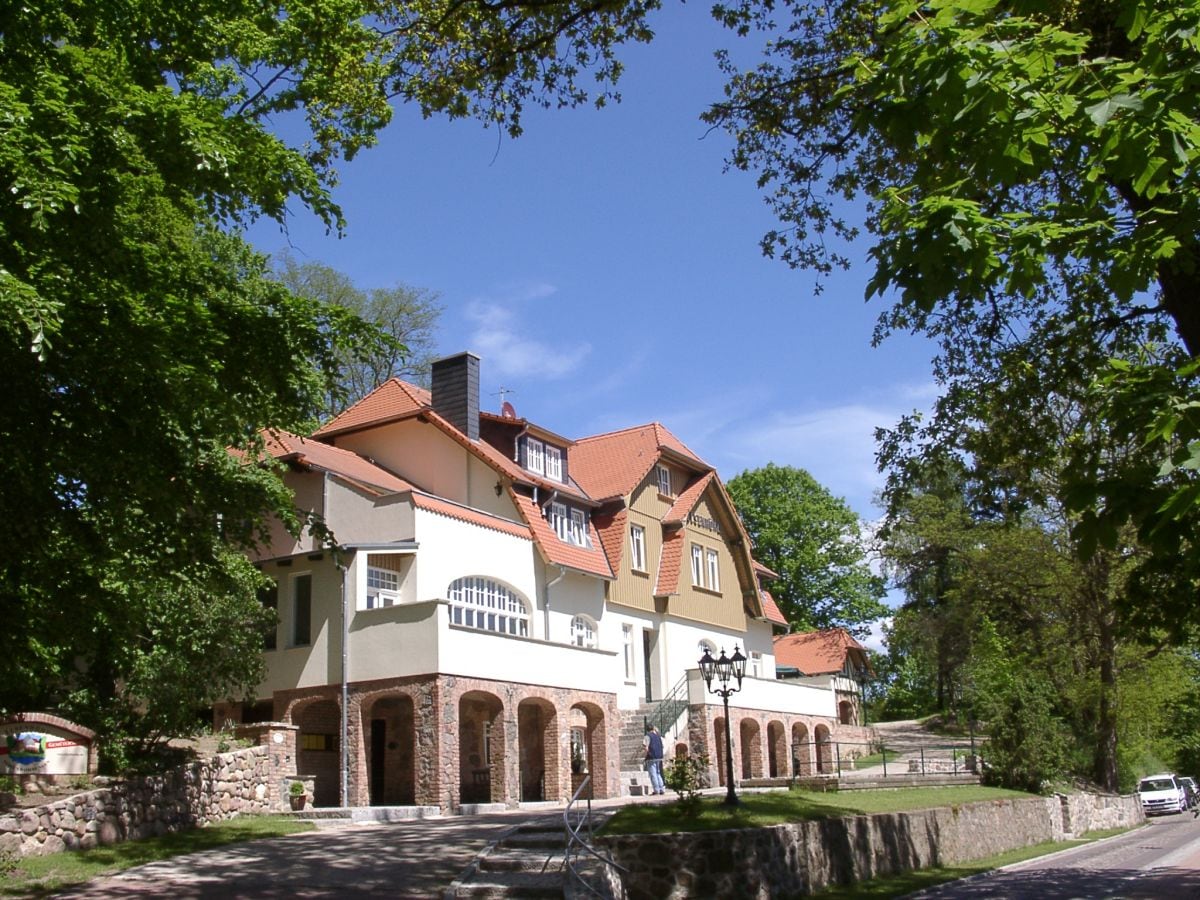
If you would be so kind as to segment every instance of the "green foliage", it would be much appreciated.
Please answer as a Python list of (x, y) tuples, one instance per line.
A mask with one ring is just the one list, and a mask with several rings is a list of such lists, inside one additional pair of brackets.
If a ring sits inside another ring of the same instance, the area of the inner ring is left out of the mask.
[(707, 786), (707, 774), (709, 766), (709, 758), (703, 755), (684, 755), (674, 756), (665, 767), (664, 776), (664, 783), (678, 794), (677, 808), (685, 818), (693, 818), (698, 815), (702, 799), (702, 789)]
[(807, 630), (842, 626), (861, 636), (869, 623), (886, 615), (884, 581), (870, 571), (863, 523), (853, 511), (802, 469), (770, 463), (762, 468), (741, 473), (728, 482), (728, 490), (754, 543), (755, 558), (781, 576), (769, 586), (782, 611), (796, 629)]
[(437, 293), (400, 284), (390, 288), (360, 289), (345, 275), (319, 263), (299, 263), (288, 254), (279, 261), (280, 279), (294, 294), (347, 310), (375, 327), (379, 333), (379, 340), (367, 346), (358, 346), (339, 355), (336, 388), (314, 414), (323, 421), (330, 419), (394, 376), (427, 384), (435, 347), (433, 335), (441, 311)]
[[(254, 546), (270, 517), (328, 539), (320, 522), (306, 521), (261, 453), (260, 432), (268, 426), (303, 432), (337, 388), (345, 360), (393, 344), (344, 307), (289, 293), (238, 236), (237, 228), (264, 215), (283, 223), (290, 208), (306, 208), (339, 230), (344, 222), (331, 195), (338, 163), (372, 144), (398, 99), (417, 103), (425, 114), (475, 115), (516, 135), (525, 105), (574, 105), (587, 99), (583, 76), (595, 76), (598, 103), (610, 96), (620, 69), (613, 52), (621, 42), (650, 38), (643, 18), (656, 1), (594, 5), (567, 0), (496, 5), (325, 0), (98, 3), (58, 2), (9, 5), (0, 14), (0, 286), (0, 380), (3, 385), (0, 517), (15, 535), (0, 568), (0, 652), (32, 676), (8, 680), (0, 709), (58, 708), (100, 731), (110, 766), (124, 766), (158, 735), (189, 728), (195, 711), (221, 697), (243, 695), (259, 680), (257, 577), (238, 552)], [(267, 127), (286, 119), (294, 144)]]
[(1067, 724), (1055, 714), (1056, 696), (1051, 684), (1031, 672), (1015, 672), (1007, 683), (1005, 692), (988, 696), (982, 712), (989, 724), (989, 739), (983, 744), (982, 755), (988, 766), (986, 775), (989, 782), (1016, 789), (1038, 792), (1047, 783), (1059, 779), (1071, 771), (1071, 735)]
[(289, 795), (293, 797), (297, 797), (305, 795), (305, 787), (302, 781), (291, 781), (289, 785)]

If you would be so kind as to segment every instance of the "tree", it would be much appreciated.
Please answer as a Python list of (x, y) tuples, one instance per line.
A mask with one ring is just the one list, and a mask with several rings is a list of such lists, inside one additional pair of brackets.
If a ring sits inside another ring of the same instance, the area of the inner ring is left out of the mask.
[[(254, 684), (261, 612), (255, 600), (256, 573), (240, 552), (261, 538), (267, 515), (304, 528), (281, 481), (261, 457), (258, 435), (267, 425), (303, 431), (333, 386), (347, 348), (369, 346), (379, 334), (343, 309), (286, 292), (236, 234), (240, 225), (264, 215), (284, 223), (290, 203), (306, 206), (336, 229), (344, 223), (332, 196), (337, 164), (373, 143), (396, 99), (417, 103), (425, 114), (474, 115), (517, 134), (525, 104), (573, 105), (588, 99), (580, 79), (594, 74), (602, 103), (620, 71), (613, 49), (624, 41), (649, 39), (643, 18), (653, 2), (390, 3), (371, 0), (199, 0), (185, 4), (152, 0), (118, 4), (62, 1), (6, 6), (0, 14), (0, 380), (7, 394), (0, 408), (0, 518), (10, 530), (0, 569), (0, 653), (27, 675), (6, 681), (0, 708), (57, 707), (104, 729), (137, 726), (145, 737), (166, 728), (170, 704), (199, 704)], [(186, 661), (197, 693), (174, 694), (153, 683), (152, 670), (172, 679)], [(294, 145), (269, 130), (267, 122), (286, 118), (302, 127)], [(225, 643), (214, 642), (212, 624), (228, 626)]]
[(318, 419), (328, 420), (394, 376), (421, 383), (428, 381), (434, 350), (433, 333), (441, 312), (436, 292), (398, 284), (390, 288), (373, 288), (365, 291), (355, 286), (348, 276), (320, 263), (299, 263), (289, 254), (279, 259), (280, 278), (292, 293), (345, 309), (374, 326), (382, 337), (376, 352), (341, 352), (338, 361), (337, 389), (329, 394), (321, 408), (315, 411)]
[(870, 571), (863, 524), (858, 516), (803, 469), (772, 464), (742, 473), (730, 480), (727, 486), (754, 545), (755, 558), (780, 575), (770, 588), (789, 622), (797, 629), (806, 630), (843, 626), (862, 637), (867, 624), (887, 614), (883, 579)]
[[(1161, 0), (1102, 0), (1086, 3), (979, 0), (836, 0), (826, 3), (737, 1), (717, 7), (718, 17), (741, 34), (766, 37), (763, 62), (741, 71), (730, 54), (721, 58), (729, 78), (725, 101), (713, 105), (704, 117), (736, 138), (731, 165), (756, 172), (781, 225), (763, 238), (764, 251), (821, 273), (850, 263), (846, 244), (867, 229), (874, 269), (867, 293), (890, 298), (875, 335), (879, 341), (895, 330), (925, 332), (941, 345), (934, 372), (947, 391), (932, 420), (909, 429), (928, 444), (950, 445), (967, 418), (959, 397), (1026, 367), (1024, 407), (1045, 401), (1062, 381), (1092, 386), (1105, 419), (1094, 429), (1081, 429), (1067, 445), (1075, 459), (1064, 471), (1084, 550), (1102, 542), (1114, 547), (1122, 525), (1133, 522), (1146, 544), (1144, 600), (1155, 603), (1152, 587), (1181, 569), (1194, 579), (1196, 509), (1200, 502), (1194, 462), (1199, 420), (1187, 405), (1197, 396), (1197, 374), (1190, 362), (1200, 350), (1200, 236), (1197, 232), (1200, 95), (1195, 84), (1200, 7)], [(1109, 359), (1137, 362), (1150, 377), (1105, 381)], [(1143, 448), (1109, 465), (1104, 448), (1123, 441)], [(1188, 618), (1195, 605), (1169, 608), (1169, 617)], [(866, 205), (863, 222), (848, 210), (847, 200)]]

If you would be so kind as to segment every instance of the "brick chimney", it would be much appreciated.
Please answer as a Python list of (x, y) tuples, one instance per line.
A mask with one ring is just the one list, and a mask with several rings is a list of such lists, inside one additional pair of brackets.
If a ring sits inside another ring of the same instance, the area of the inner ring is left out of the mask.
[(467, 351), (432, 362), (432, 403), (434, 411), (451, 423), (471, 441), (479, 440), (479, 398), (480, 394), (479, 375), (480, 357), (470, 352)]

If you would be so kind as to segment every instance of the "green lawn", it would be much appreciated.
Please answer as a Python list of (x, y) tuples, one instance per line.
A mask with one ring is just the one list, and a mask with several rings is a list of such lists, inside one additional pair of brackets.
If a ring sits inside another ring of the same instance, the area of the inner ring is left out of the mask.
[(607, 835), (712, 830), (759, 827), (789, 822), (841, 816), (906, 811), (989, 800), (1025, 798), (1033, 795), (1017, 791), (973, 785), (960, 785), (948, 787), (927, 787), (821, 793), (797, 790), (742, 794), (741, 805), (731, 808), (724, 805), (724, 796), (705, 796), (699, 814), (694, 818), (685, 817), (674, 804), (629, 806), (617, 811), (602, 832)]
[(42, 896), (66, 887), (139, 865), (234, 843), (314, 830), (313, 823), (284, 816), (254, 816), (240, 818), (209, 826), (138, 841), (131, 841), (79, 852), (67, 852), (41, 857), (31, 857), (18, 860), (0, 858), (0, 896)]

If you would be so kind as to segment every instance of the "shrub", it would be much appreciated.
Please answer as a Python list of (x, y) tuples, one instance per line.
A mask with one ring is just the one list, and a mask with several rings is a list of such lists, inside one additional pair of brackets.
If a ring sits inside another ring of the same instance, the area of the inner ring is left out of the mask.
[(709, 762), (707, 756), (677, 755), (669, 762), (664, 773), (664, 780), (667, 786), (678, 794), (678, 808), (683, 815), (690, 818), (698, 814), (701, 801), (701, 790), (706, 785)]

